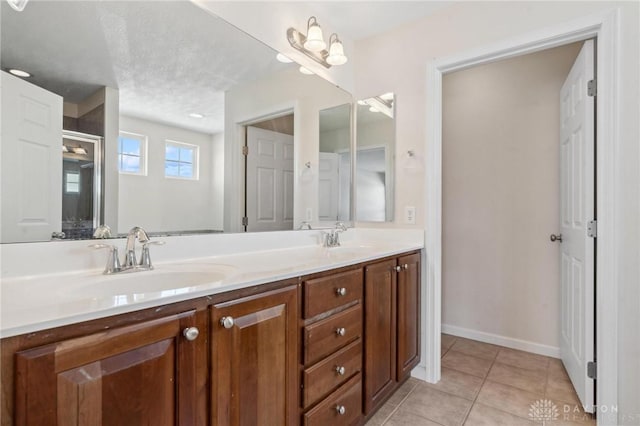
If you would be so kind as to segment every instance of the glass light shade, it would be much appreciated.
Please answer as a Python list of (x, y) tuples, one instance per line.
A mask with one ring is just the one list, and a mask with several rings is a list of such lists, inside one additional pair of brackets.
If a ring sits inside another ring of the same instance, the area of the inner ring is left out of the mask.
[(86, 149), (82, 147), (76, 147), (72, 149), (75, 154), (83, 155), (87, 155), (87, 153), (88, 153)]
[(304, 48), (310, 51), (315, 52), (320, 52), (326, 48), (326, 44), (323, 38), (322, 30), (318, 24), (315, 23), (308, 27), (307, 39), (304, 43)]
[(338, 40), (334, 40), (330, 46), (329, 54), (325, 61), (331, 65), (341, 65), (347, 63), (347, 58), (344, 54), (343, 44)]
[(62, 145), (62, 151), (65, 152), (69, 152), (69, 150), (67, 146), (66, 145)]
[(28, 2), (28, 0), (7, 0), (7, 1), (11, 7), (15, 10), (19, 12), (23, 11), (25, 7)]

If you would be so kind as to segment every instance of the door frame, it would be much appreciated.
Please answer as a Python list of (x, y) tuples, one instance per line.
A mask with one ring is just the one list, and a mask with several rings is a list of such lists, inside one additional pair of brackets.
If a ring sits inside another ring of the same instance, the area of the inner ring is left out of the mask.
[[(426, 283), (422, 295), (425, 305), (422, 310), (424, 329), (422, 348), (423, 359), (416, 375), (432, 383), (440, 380), (441, 289), (442, 247), (442, 78), (443, 74), (596, 37), (598, 92), (596, 111), (596, 156), (598, 164), (596, 182), (596, 209), (598, 217), (598, 228), (596, 268), (596, 356), (598, 361), (598, 379), (596, 383), (597, 407), (605, 407), (606, 419), (598, 417), (598, 424), (617, 424), (616, 413), (610, 409), (617, 406), (618, 397), (617, 390), (618, 379), (617, 290), (615, 263), (615, 252), (624, 230), (614, 219), (618, 200), (616, 196), (617, 180), (616, 165), (620, 160), (618, 119), (620, 110), (619, 67), (621, 54), (619, 44), (619, 9), (611, 9), (570, 21), (564, 24), (514, 37), (457, 55), (436, 59), (427, 63), (427, 112), (426, 169), (425, 249), (423, 253), (423, 274)], [(606, 292), (603, 287), (597, 283), (606, 283)]]

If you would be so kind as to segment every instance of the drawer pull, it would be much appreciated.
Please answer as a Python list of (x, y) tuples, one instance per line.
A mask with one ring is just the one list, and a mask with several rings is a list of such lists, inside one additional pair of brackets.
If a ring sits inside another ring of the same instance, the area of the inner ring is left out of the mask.
[(234, 325), (234, 321), (233, 317), (229, 316), (226, 316), (221, 318), (220, 323), (224, 328), (229, 329), (233, 327)]
[(404, 270), (408, 270), (409, 269), (409, 265), (408, 264), (404, 264), (403, 267)]
[(188, 327), (183, 330), (183, 334), (186, 339), (190, 341), (194, 341), (199, 335), (199, 331), (197, 327)]
[(346, 333), (346, 329), (344, 327), (340, 327), (336, 329), (336, 334), (339, 336), (344, 336)]
[(400, 272), (402, 271), (402, 267), (401, 266), (397, 266), (394, 268), (396, 272)]
[(348, 293), (347, 292), (346, 288), (343, 287), (341, 288), (336, 289), (336, 295), (339, 296), (344, 296)]
[(346, 371), (346, 370), (344, 366), (336, 366), (335, 370), (337, 374), (341, 376), (345, 375)]
[(346, 408), (342, 405), (336, 405), (335, 409), (338, 414), (340, 415), (344, 415), (346, 412)]

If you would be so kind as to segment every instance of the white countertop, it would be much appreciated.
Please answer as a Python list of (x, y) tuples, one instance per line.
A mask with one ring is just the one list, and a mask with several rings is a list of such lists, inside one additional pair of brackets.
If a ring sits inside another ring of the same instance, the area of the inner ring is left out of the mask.
[[(423, 248), (423, 231), (402, 232), (387, 230), (348, 230), (341, 247), (326, 249), (315, 243), (309, 244), (310, 236), (315, 241), (318, 231), (265, 233), (254, 236), (240, 234), (236, 237), (188, 239), (166, 238), (168, 245), (174, 244), (175, 252), (158, 257), (153, 271), (102, 275), (102, 268), (77, 270), (73, 272), (45, 271), (34, 267), (35, 274), (14, 273), (15, 265), (6, 265), (7, 261), (17, 262), (21, 253), (31, 247), (2, 247), (3, 274), (0, 297), (0, 337), (8, 337), (152, 307), (319, 272)], [(67, 246), (48, 243), (52, 248), (31, 246), (37, 250), (52, 250), (51, 256), (64, 256), (60, 249), (74, 251), (79, 242)], [(178, 251), (204, 254), (190, 257), (176, 255)], [(284, 236), (288, 238), (292, 247), (286, 249), (281, 242)], [(224, 241), (223, 248), (212, 249), (212, 244)], [(192, 248), (195, 241), (202, 246), (200, 251)], [(185, 240), (193, 250), (184, 250)], [(106, 252), (102, 251), (100, 256), (106, 262)], [(163, 249), (154, 247), (153, 255)], [(249, 246), (258, 250), (248, 251)], [(81, 242), (84, 248), (89, 242)]]

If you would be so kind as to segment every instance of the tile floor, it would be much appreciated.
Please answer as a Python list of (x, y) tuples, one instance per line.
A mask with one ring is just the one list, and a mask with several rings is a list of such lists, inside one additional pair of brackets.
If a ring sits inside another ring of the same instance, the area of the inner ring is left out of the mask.
[[(596, 425), (590, 415), (583, 412), (571, 383), (564, 368), (559, 360), (539, 355), (443, 334), (442, 339), (442, 377), (440, 383), (433, 385), (410, 378), (368, 422), (366, 426), (449, 426), (460, 425), (513, 426), (539, 424), (550, 426), (579, 425)], [(557, 409), (557, 418), (545, 421), (532, 419), (529, 408), (538, 401), (550, 401)]]

